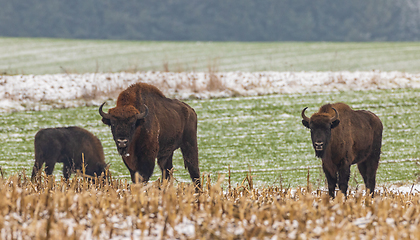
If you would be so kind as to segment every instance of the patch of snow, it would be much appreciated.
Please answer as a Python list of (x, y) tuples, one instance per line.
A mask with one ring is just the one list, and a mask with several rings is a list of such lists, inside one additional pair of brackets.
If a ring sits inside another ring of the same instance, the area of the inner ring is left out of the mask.
[(386, 189), (391, 192), (401, 194), (405, 194), (409, 193), (416, 194), (420, 193), (420, 184), (414, 184), (412, 185), (405, 185), (401, 186), (391, 185), (391, 186)]
[(354, 225), (360, 228), (366, 228), (368, 225), (369, 224), (373, 221), (373, 216), (371, 212), (367, 212), (369, 213), (364, 217), (358, 218), (353, 221), (353, 225)]
[(177, 233), (185, 236), (189, 238), (193, 238), (195, 235), (195, 223), (184, 216), (183, 219), (183, 221), (176, 225), (174, 228)]
[(102, 73), (70, 74), (26, 75), (16, 75), (12, 76), (0, 75), (0, 111), (4, 112), (28, 110), (45, 110), (53, 108), (72, 107), (91, 105), (97, 106), (108, 99), (115, 99), (122, 90), (135, 83), (142, 82), (156, 85), (166, 96), (182, 99), (196, 98), (203, 99), (222, 97), (266, 95), (264, 94), (321, 92), (336, 91), (359, 90), (392, 89), (397, 88), (420, 88), (420, 74), (415, 74), (400, 72), (382, 72), (378, 71), (362, 72), (344, 72), (225, 72), (215, 73), (193, 72), (184, 72), (176, 73), (172, 72)]

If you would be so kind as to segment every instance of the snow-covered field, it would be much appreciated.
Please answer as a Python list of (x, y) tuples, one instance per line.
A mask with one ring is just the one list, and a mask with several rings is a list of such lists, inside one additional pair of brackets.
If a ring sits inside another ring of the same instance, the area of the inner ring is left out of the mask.
[(45, 110), (53, 108), (72, 107), (87, 105), (97, 105), (110, 98), (115, 99), (119, 92), (132, 84), (140, 81), (152, 84), (161, 89), (167, 96), (181, 99), (196, 98), (202, 99), (218, 97), (245, 96), (284, 93), (297, 93), (360, 90), (390, 89), (401, 88), (420, 88), (420, 74), (415, 74), (400, 72), (382, 72), (378, 71), (362, 72), (346, 72), (222, 72), (218, 73), (198, 72), (146, 72), (128, 73), (124, 72), (114, 73), (63, 74), (43, 75), (16, 75), (12, 76), (4, 75), (0, 76), (0, 111), (4, 112), (28, 110)]

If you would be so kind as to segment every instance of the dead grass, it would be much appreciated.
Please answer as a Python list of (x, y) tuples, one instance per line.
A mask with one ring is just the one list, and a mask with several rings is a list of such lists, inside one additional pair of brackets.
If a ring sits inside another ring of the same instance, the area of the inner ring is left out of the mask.
[(208, 66), (209, 78), (206, 89), (208, 91), (221, 91), (225, 90), (225, 87), (221, 79), (217, 76), (219, 65), (219, 60), (216, 58), (209, 62)]
[(96, 180), (93, 184), (79, 175), (67, 182), (62, 179), (57, 181), (52, 177), (44, 176), (34, 184), (22, 173), (0, 180), (0, 193), (3, 197), (0, 203), (0, 235), (2, 239), (84, 239), (89, 238), (102, 239), (125, 238), (162, 239), (271, 239), (274, 235), (279, 239), (387, 239), (420, 239), (420, 197), (418, 193), (398, 194), (385, 190), (373, 199), (359, 191), (345, 198), (340, 194), (333, 200), (328, 197), (327, 193), (320, 190), (312, 191), (310, 185), (304, 188), (286, 189), (279, 187), (253, 188), (250, 172), (240, 185), (235, 186), (229, 185), (225, 190), (222, 186), (223, 177), (211, 184), (209, 176), (203, 176), (204, 183), (202, 192), (198, 195), (191, 184), (155, 181), (148, 184), (132, 184), (124, 180), (109, 178), (109, 182)]

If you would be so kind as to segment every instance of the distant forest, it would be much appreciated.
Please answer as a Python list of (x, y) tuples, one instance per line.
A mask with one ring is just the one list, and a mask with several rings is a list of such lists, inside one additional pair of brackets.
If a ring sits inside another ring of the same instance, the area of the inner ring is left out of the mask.
[(0, 36), (23, 37), (38, 37), (94, 39), (155, 40), (180, 41), (416, 41), (420, 40), (420, 0), (207, 0), (126, 0), (122, 1), (110, 0), (0, 0)]

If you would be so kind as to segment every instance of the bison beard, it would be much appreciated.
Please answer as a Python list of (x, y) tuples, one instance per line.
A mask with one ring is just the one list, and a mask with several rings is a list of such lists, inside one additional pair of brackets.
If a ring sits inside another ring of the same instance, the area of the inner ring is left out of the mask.
[(378, 166), (380, 157), (383, 126), (379, 118), (371, 112), (363, 110), (354, 111), (347, 105), (343, 103), (337, 103), (335, 104), (327, 104), (323, 106), (309, 118), (305, 114), (306, 107), (302, 111), (302, 124), (311, 130), (311, 137), (316, 156), (322, 159), (322, 166), (328, 183), (329, 193), (331, 197), (335, 197), (335, 187), (338, 184), (340, 190), (345, 194), (347, 193), (349, 177), (350, 177), (350, 166), (356, 163), (367, 188), (373, 195), (376, 182), (376, 173)]
[(316, 150), (315, 148), (315, 153), (316, 157), (321, 158), (323, 157), (325, 151), (323, 150)]
[(99, 107), (99, 112), (102, 117), (102, 122), (111, 127), (112, 134), (118, 150), (131, 175), (132, 181), (136, 181), (136, 173), (138, 173), (143, 181), (148, 181), (152, 174), (155, 164), (156, 158), (162, 173), (162, 179), (169, 179), (171, 175), (173, 166), (172, 160), (173, 152), (180, 147), (184, 160), (184, 165), (188, 170), (191, 178), (198, 188), (201, 188), (198, 161), (197, 132), (197, 117), (195, 111), (188, 105), (175, 99), (166, 98), (161, 91), (151, 85), (143, 83), (138, 83), (129, 87), (120, 94), (117, 100), (116, 107), (109, 109), (107, 114), (103, 110), (104, 103)]

